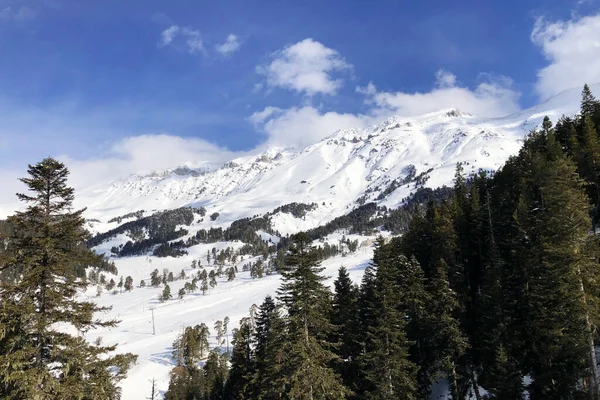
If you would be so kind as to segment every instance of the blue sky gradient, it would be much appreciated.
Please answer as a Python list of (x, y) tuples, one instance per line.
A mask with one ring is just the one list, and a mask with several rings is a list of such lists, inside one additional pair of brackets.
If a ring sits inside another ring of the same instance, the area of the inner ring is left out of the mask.
[[(436, 72), (446, 71), (452, 85), (474, 93), (482, 82), (492, 81), (515, 96), (489, 114), (533, 106), (549, 94), (539, 89), (539, 71), (553, 62), (543, 51), (543, 44), (553, 40), (549, 27), (538, 41), (531, 39), (536, 23), (558, 21), (575, 24), (586, 16), (596, 17), (600, 9), (597, 1), (519, 0), (491, 1), (370, 1), (348, 0), (314, 1), (262, 1), (222, 0), (217, 2), (105, 0), (100, 2), (65, 0), (0, 0), (0, 122), (0, 170), (15, 169), (49, 154), (80, 161), (115, 155), (115, 144), (135, 136), (162, 134), (206, 141), (209, 151), (224, 150), (224, 156), (258, 148), (266, 143), (297, 145), (295, 141), (285, 142), (285, 132), (275, 131), (276, 120), (251, 117), (270, 107), (277, 108), (277, 115), (290, 116), (290, 110), (312, 111), (316, 120), (328, 112), (350, 124), (357, 119), (370, 122), (394, 112), (410, 112), (403, 106), (380, 103), (375, 93), (403, 94), (428, 93), (447, 84), (436, 81)], [(263, 71), (287, 49), (308, 38), (335, 53), (334, 58), (346, 66), (325, 72), (327, 79), (341, 81), (334, 93), (310, 92), (282, 84), (269, 84), (270, 75)], [(216, 48), (234, 34), (237, 48), (225, 55)], [(164, 44), (162, 33), (175, 26), (177, 33), (171, 42)], [(171, 160), (161, 166), (200, 160)], [(336, 130), (335, 121), (322, 126), (324, 130)], [(188, 41), (192, 39), (197, 42), (193, 52)]]

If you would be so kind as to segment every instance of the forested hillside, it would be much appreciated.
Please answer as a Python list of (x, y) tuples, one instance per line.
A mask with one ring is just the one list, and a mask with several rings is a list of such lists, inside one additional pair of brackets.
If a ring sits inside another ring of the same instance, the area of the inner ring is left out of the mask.
[(407, 231), (387, 244), (380, 240), (372, 264), (366, 271), (359, 287), (352, 284), (344, 268), (340, 269), (333, 294), (322, 284), (323, 278), (308, 235), (296, 234), (282, 270), (283, 279), (276, 301), (268, 296), (256, 312), (243, 320), (235, 333), (229, 373), (214, 354), (200, 372), (196, 363), (182, 362), (174, 372), (166, 399), (207, 398), (240, 399), (344, 399), (426, 399), (437, 379), (447, 379), (452, 399), (474, 398), (520, 399), (527, 394), (530, 399), (597, 399), (600, 394), (596, 351), (600, 288), (599, 244), (595, 229), (598, 222), (600, 155), (599, 141), (600, 105), (585, 86), (579, 116), (562, 118), (554, 127), (546, 117), (541, 129), (531, 132), (518, 155), (511, 157), (497, 173), (466, 176), (459, 164), (451, 197), (439, 203), (430, 202), (424, 211), (416, 213)]
[[(391, 208), (370, 195), (355, 201), (356, 207), (302, 232), (282, 235), (272, 224), (276, 216), (299, 220), (327, 205), (323, 203), (285, 203), (265, 213), (221, 223), (219, 212), (189, 206), (149, 213), (140, 210), (109, 219), (110, 230), (89, 235), (82, 210), (73, 210), (74, 191), (66, 183), (68, 172), (64, 164), (50, 158), (30, 166), (24, 182), (30, 193), (18, 195), (27, 207), (0, 224), (0, 397), (10, 399), (120, 399), (120, 383), (133, 369), (149, 386), (132, 390), (167, 400), (303, 399), (428, 399), (437, 386), (447, 388), (446, 399), (600, 400), (600, 374), (596, 355), (600, 312), (600, 104), (585, 85), (579, 115), (562, 117), (553, 125), (549, 117), (525, 139), (521, 150), (496, 171), (465, 172), (465, 163), (457, 163), (452, 187), (426, 188), (418, 183), (399, 208)], [(392, 179), (382, 198), (404, 185), (427, 178), (409, 170), (406, 181)], [(111, 310), (110, 304), (118, 305), (128, 327), (116, 331), (120, 318), (104, 318)], [(160, 394), (154, 364), (159, 364), (169, 380)], [(341, 266), (331, 288), (323, 265), (333, 266)], [(239, 315), (240, 307), (250, 313), (239, 321), (214, 314)], [(107, 278), (118, 273), (116, 264), (126, 266), (127, 277)], [(163, 321), (156, 333), (154, 311)], [(270, 289), (274, 283), (279, 288), (257, 304)], [(213, 317), (214, 338), (209, 327), (207, 315)], [(145, 316), (149, 310), (152, 316), (151, 330)], [(136, 365), (138, 351), (147, 358)], [(377, 234), (374, 255), (369, 248)], [(160, 340), (171, 338), (167, 347)]]

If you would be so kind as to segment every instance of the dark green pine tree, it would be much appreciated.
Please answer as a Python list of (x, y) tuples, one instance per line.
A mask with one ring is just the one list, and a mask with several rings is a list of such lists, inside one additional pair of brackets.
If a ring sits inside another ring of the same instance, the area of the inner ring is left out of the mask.
[(312, 239), (303, 232), (292, 236), (292, 243), (282, 273), (282, 283), (277, 293), (288, 311), (286, 346), (287, 356), (283, 366), (283, 373), (287, 379), (288, 387), (287, 396), (298, 400), (321, 399), (325, 400), (344, 399), (349, 392), (331, 366), (339, 358), (331, 351), (332, 346), (328, 341), (332, 332), (332, 326), (329, 319), (331, 304), (331, 293), (323, 283), (326, 278), (320, 275), (322, 271), (311, 243)]
[(584, 118), (588, 117), (593, 118), (595, 112), (596, 112), (599, 102), (596, 100), (587, 84), (585, 84), (582, 91), (581, 102), (581, 116)]
[(2, 399), (117, 399), (121, 393), (116, 383), (123, 378), (136, 357), (131, 354), (109, 355), (116, 347), (89, 344), (81, 335), (71, 335), (57, 325), (70, 325), (82, 334), (94, 328), (117, 326), (118, 320), (101, 321), (93, 315), (106, 310), (92, 302), (74, 300), (77, 292), (86, 288), (87, 284), (75, 276), (75, 270), (100, 263), (100, 256), (87, 249), (85, 242), (89, 235), (84, 228), (83, 210), (73, 211), (74, 190), (67, 186), (68, 169), (61, 162), (48, 158), (28, 167), (28, 177), (20, 179), (32, 193), (17, 195), (28, 207), (7, 220), (14, 230), (8, 238), (7, 257), (2, 259), (1, 269), (18, 271), (15, 282), (4, 282), (0, 284), (0, 372)]
[(129, 291), (133, 290), (133, 280), (131, 276), (129, 276), (125, 279), (124, 288), (125, 290)]
[(335, 290), (333, 299), (331, 321), (335, 328), (332, 338), (337, 347), (337, 353), (341, 360), (337, 369), (347, 387), (350, 387), (355, 383), (358, 375), (356, 359), (361, 350), (358, 312), (358, 289), (351, 279), (346, 268), (342, 266), (339, 270), (337, 279), (333, 282)]
[(253, 351), (251, 347), (252, 337), (252, 330), (248, 320), (245, 319), (241, 321), (239, 329), (233, 331), (233, 348), (230, 362), (231, 366), (224, 390), (224, 395), (226, 399), (237, 400), (247, 400), (254, 399), (251, 385), (254, 372), (254, 358)]
[(417, 366), (409, 360), (409, 348), (411, 344), (407, 338), (407, 331), (408, 297), (405, 290), (411, 285), (401, 275), (412, 269), (411, 262), (403, 255), (395, 250), (389, 245), (384, 245), (376, 249), (373, 262), (376, 272), (374, 284), (374, 306), (377, 311), (373, 323), (368, 327), (366, 352), (362, 356), (361, 365), (364, 370), (367, 384), (365, 398), (370, 399), (392, 400), (400, 398), (408, 400), (417, 398), (417, 384), (416, 380)]
[(207, 400), (229, 400), (224, 397), (224, 386), (227, 379), (228, 368), (226, 359), (227, 355), (221, 354), (215, 349), (209, 352), (209, 354), (206, 362), (203, 368), (206, 381), (206, 386)]
[(441, 260), (434, 264), (434, 274), (427, 284), (427, 290), (429, 294), (429, 300), (426, 305), (427, 311), (427, 346), (435, 355), (435, 362), (433, 371), (442, 371), (446, 373), (450, 386), (450, 392), (453, 399), (459, 399), (465, 397), (464, 389), (459, 386), (460, 375), (458, 369), (461, 364), (461, 359), (468, 347), (468, 341), (461, 330), (459, 322), (455, 316), (459, 305), (456, 294), (450, 287), (446, 273), (447, 267), (445, 261)]
[(510, 273), (498, 251), (493, 230), (491, 198), (490, 194), (486, 192), (485, 213), (487, 214), (488, 244), (489, 251), (482, 281), (482, 287), (479, 294), (477, 335), (479, 339), (478, 357), (481, 367), (480, 383), (484, 386), (492, 398), (508, 400), (521, 400), (523, 395), (523, 377), (520, 364), (513, 354), (519, 354), (514, 349), (510, 351), (507, 347), (518, 341), (508, 333), (511, 320), (511, 291), (503, 289), (503, 286), (510, 287)]
[(600, 145), (593, 121), (589, 115), (583, 117), (581, 128), (581, 140), (579, 144), (579, 169), (581, 176), (585, 179), (588, 186), (588, 193), (590, 197), (596, 205), (600, 205)]
[[(591, 305), (592, 294), (587, 291), (586, 278), (583, 273), (590, 260), (598, 259), (597, 249), (590, 253), (587, 245), (591, 223), (588, 213), (588, 200), (583, 189), (583, 182), (577, 177), (573, 163), (557, 151), (553, 135), (536, 134), (529, 140), (541, 143), (539, 151), (530, 151), (527, 142), (520, 156), (525, 166), (524, 177), (525, 184), (515, 214), (518, 223), (526, 242), (519, 250), (523, 255), (526, 280), (521, 283), (524, 288), (525, 316), (524, 333), (526, 354), (522, 355), (527, 371), (533, 379), (529, 389), (532, 399), (558, 399), (569, 398), (579, 391), (581, 381), (589, 378), (590, 374), (598, 377), (594, 354), (594, 333), (591, 323), (599, 313)], [(586, 272), (598, 276), (593, 271), (598, 269), (597, 265)]]
[(255, 347), (255, 372), (252, 383), (253, 398), (268, 400), (274, 400), (281, 399), (285, 390), (285, 378), (282, 373), (282, 364), (285, 357), (285, 323), (280, 314), (278, 307), (270, 296), (267, 296), (259, 308), (256, 320), (256, 327), (253, 339)]
[(159, 298), (160, 301), (163, 302), (170, 300), (172, 297), (172, 295), (170, 287), (168, 284), (165, 284), (165, 286)]

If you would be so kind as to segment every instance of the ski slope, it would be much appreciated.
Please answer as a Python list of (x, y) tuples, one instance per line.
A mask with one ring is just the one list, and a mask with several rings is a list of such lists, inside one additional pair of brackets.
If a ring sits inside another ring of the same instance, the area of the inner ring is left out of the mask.
[[(116, 328), (92, 330), (86, 337), (90, 342), (101, 337), (104, 344), (118, 344), (118, 352), (130, 352), (138, 355), (138, 361), (122, 383), (123, 399), (132, 400), (141, 400), (149, 396), (151, 386), (150, 381), (154, 377), (161, 393), (167, 390), (170, 370), (175, 366), (171, 355), (173, 342), (183, 327), (204, 323), (211, 329), (210, 347), (216, 346), (214, 322), (227, 316), (231, 319), (228, 329), (230, 343), (232, 329), (238, 327), (240, 319), (247, 317), (252, 304), (260, 305), (266, 295), (276, 296), (276, 291), (280, 284), (280, 275), (267, 275), (259, 279), (252, 279), (249, 272), (241, 272), (241, 265), (249, 261), (249, 257), (238, 263), (240, 270), (234, 281), (227, 282), (226, 277), (217, 278), (218, 285), (203, 295), (200, 290), (186, 295), (181, 300), (177, 298), (177, 291), (201, 269), (191, 269), (192, 259), (205, 261), (206, 253), (214, 245), (199, 245), (189, 249), (191, 254), (179, 258), (133, 257), (116, 259), (119, 275), (133, 276), (135, 287), (132, 291), (113, 294), (105, 292), (97, 298), (96, 287), (92, 286), (80, 298), (88, 298), (103, 306), (113, 306), (112, 310), (102, 317), (120, 319), (121, 323)], [(345, 257), (334, 257), (323, 262), (324, 274), (329, 277), (327, 284), (332, 284), (341, 265), (346, 266), (353, 280), (359, 283), (363, 272), (373, 256), (373, 247), (361, 247), (356, 252)], [(158, 299), (164, 287), (137, 287), (143, 278), (149, 286), (151, 271), (156, 268), (161, 272), (165, 267), (176, 275), (184, 268), (188, 279), (169, 283), (174, 299), (161, 303)], [(152, 327), (152, 313), (154, 313), (155, 336)], [(232, 243), (221, 243), (225, 247)]]

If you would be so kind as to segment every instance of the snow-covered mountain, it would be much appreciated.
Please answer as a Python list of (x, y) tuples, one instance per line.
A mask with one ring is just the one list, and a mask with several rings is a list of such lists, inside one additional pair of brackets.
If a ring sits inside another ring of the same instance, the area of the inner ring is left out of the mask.
[[(556, 120), (562, 115), (574, 115), (579, 107), (580, 90), (574, 89), (562, 93), (535, 107), (503, 118), (482, 118), (457, 109), (448, 109), (415, 117), (391, 117), (379, 124), (363, 130), (353, 129), (338, 131), (321, 141), (298, 151), (280, 148), (273, 148), (259, 154), (230, 161), (217, 170), (193, 169), (185, 167), (143, 175), (134, 175), (126, 179), (78, 192), (79, 201), (90, 209), (88, 216), (102, 221), (137, 210), (151, 211), (180, 207), (185, 205), (203, 206), (211, 213), (220, 213), (219, 223), (224, 225), (240, 218), (266, 213), (281, 205), (293, 202), (318, 203), (319, 209), (313, 212), (301, 224), (288, 228), (293, 230), (310, 228), (319, 225), (356, 207), (357, 202), (376, 201), (381, 205), (396, 207), (418, 186), (436, 187), (451, 183), (456, 163), (462, 162), (467, 173), (481, 169), (496, 169), (511, 155), (517, 152), (528, 132), (540, 124), (545, 114)], [(284, 234), (289, 230), (279, 226)], [(600, 91), (600, 84), (592, 90)]]
[[(298, 151), (276, 148), (252, 156), (232, 160), (216, 170), (181, 168), (132, 177), (77, 192), (77, 203), (88, 207), (91, 228), (96, 232), (104, 232), (157, 211), (189, 206), (206, 208), (206, 218), (194, 214), (182, 239), (188, 239), (201, 229), (228, 227), (234, 220), (272, 212), (276, 208), (289, 203), (315, 203), (302, 218), (283, 212), (270, 214), (272, 228), (284, 235), (321, 225), (367, 201), (393, 207), (400, 205), (404, 198), (421, 186), (436, 187), (452, 182), (456, 163), (462, 162), (466, 172), (498, 168), (511, 155), (517, 153), (528, 132), (540, 124), (545, 114), (555, 121), (562, 115), (574, 115), (579, 109), (580, 90), (574, 88), (532, 108), (503, 118), (485, 119), (454, 108), (415, 117), (393, 117), (365, 130), (341, 130), (321, 141)], [(102, 340), (106, 344), (118, 344), (118, 352), (131, 352), (139, 355), (138, 361), (122, 383), (123, 399), (134, 400), (148, 398), (152, 378), (156, 379), (157, 388), (162, 395), (168, 386), (169, 373), (175, 365), (172, 356), (172, 343), (184, 326), (206, 323), (210, 327), (227, 316), (231, 319), (230, 332), (247, 313), (251, 304), (260, 304), (266, 295), (275, 295), (280, 282), (276, 273), (254, 280), (243, 266), (263, 258), (245, 253), (232, 262), (239, 271), (233, 281), (219, 276), (218, 285), (203, 295), (198, 290), (164, 302), (157, 300), (163, 288), (138, 285), (143, 280), (148, 283), (152, 269), (166, 270), (177, 275), (183, 270), (187, 278), (168, 283), (175, 295), (199, 270), (191, 267), (200, 261), (207, 270), (217, 269), (214, 265), (205, 263), (207, 253), (228, 248), (238, 251), (244, 244), (238, 240), (201, 243), (189, 246), (181, 257), (154, 257), (151, 252), (129, 257), (113, 258), (121, 277), (131, 276), (136, 286), (132, 291), (99, 294), (95, 285), (79, 296), (113, 308), (103, 318), (116, 318), (122, 321), (117, 328), (102, 328), (86, 333), (87, 340)], [(343, 236), (361, 243), (356, 252), (326, 259), (322, 264), (330, 286), (341, 264), (347, 267), (353, 280), (360, 281), (364, 269), (373, 256), (372, 238), (336, 231), (321, 240), (338, 245)], [(109, 254), (111, 247), (146, 238), (148, 231), (131, 229), (107, 236), (95, 249)], [(443, 383), (431, 398), (441, 399), (448, 398)], [(259, 230), (262, 239), (275, 243), (280, 238)], [(211, 349), (218, 345), (214, 334), (210, 339)], [(600, 84), (591, 89), (600, 94)], [(116, 281), (119, 276), (108, 276)]]

